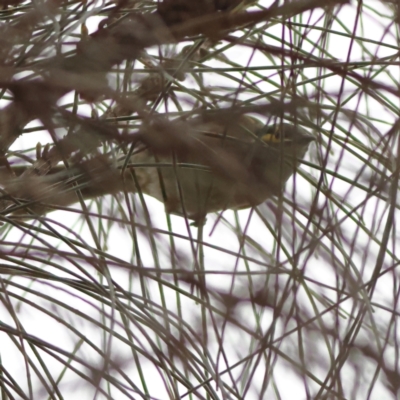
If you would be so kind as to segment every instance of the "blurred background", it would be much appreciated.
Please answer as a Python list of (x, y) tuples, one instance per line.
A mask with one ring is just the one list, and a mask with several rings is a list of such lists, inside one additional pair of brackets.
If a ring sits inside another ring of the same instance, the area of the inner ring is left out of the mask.
[[(399, 4), (391, 1), (325, 1), (199, 0), (37, 1), (1, 0), (0, 23), (0, 211), (0, 399), (225, 399), (396, 399), (400, 397), (399, 314), (399, 235), (396, 229), (399, 212), (399, 60)], [(208, 214), (204, 225), (194, 226), (189, 218), (168, 214), (160, 201), (133, 189), (140, 169), (156, 167), (132, 162), (132, 157), (143, 144), (168, 152), (182, 149), (190, 122), (211, 113), (225, 122), (247, 114), (266, 124), (285, 122), (301, 126), (315, 137), (301, 165), (288, 181), (283, 195), (271, 197), (257, 207)]]

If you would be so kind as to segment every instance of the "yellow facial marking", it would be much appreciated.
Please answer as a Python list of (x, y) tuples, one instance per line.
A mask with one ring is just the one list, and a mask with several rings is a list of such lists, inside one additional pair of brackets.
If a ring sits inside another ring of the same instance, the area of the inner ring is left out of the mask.
[[(282, 142), (282, 139), (278, 136), (274, 134), (270, 133), (263, 135), (261, 138), (264, 142), (278, 144)], [(283, 142), (291, 142), (291, 139), (285, 138), (284, 137)]]

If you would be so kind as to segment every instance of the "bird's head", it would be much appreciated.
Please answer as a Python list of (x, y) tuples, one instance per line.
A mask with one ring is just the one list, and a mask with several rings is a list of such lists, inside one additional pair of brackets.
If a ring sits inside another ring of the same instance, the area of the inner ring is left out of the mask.
[(304, 157), (310, 143), (315, 140), (315, 137), (298, 125), (294, 125), (286, 123), (280, 123), (273, 125), (267, 125), (260, 129), (257, 133), (258, 138), (267, 145), (271, 150), (274, 149), (278, 153), (282, 154), (300, 159)]

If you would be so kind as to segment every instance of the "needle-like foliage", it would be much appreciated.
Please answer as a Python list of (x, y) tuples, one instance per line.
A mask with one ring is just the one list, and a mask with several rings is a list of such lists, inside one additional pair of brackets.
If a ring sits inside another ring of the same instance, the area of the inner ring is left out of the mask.
[[(396, 2), (325, 0), (198, 0), (36, 1), (1, 0), (0, 5), (0, 212), (0, 399), (75, 399), (398, 399), (400, 392), (398, 248), (400, 241), (396, 226), (399, 213), (400, 136), (399, 43), (400, 8)], [(212, 173), (216, 169), (242, 180), (240, 168), (211, 147), (204, 151), (191, 131), (194, 122), (212, 116), (227, 125), (247, 114), (268, 125), (285, 123), (300, 126), (316, 138), (282, 194), (250, 209), (209, 214), (204, 225), (165, 212), (163, 204), (142, 192), (139, 183), (141, 170), (152, 169), (160, 176), (163, 169), (192, 168)], [(137, 163), (134, 155), (150, 147), (157, 155), (172, 154), (171, 163)], [(187, 152), (197, 150), (200, 163), (180, 162)]]

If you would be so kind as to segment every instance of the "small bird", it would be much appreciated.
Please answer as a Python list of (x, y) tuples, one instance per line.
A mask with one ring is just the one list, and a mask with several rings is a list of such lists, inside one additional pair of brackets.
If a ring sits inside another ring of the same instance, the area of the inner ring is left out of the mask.
[(160, 132), (160, 127), (156, 125), (143, 130), (143, 141), (147, 146), (132, 157), (131, 164), (135, 172), (138, 190), (163, 202), (167, 213), (183, 216), (193, 220), (195, 225), (203, 223), (207, 214), (228, 209), (239, 210), (259, 205), (271, 196), (281, 195), (286, 182), (294, 172), (305, 155), (310, 144), (315, 138), (300, 126), (283, 123), (266, 126), (256, 118), (246, 115), (231, 116), (222, 118), (216, 114), (203, 116)]
[[(60, 206), (70, 205), (78, 201), (75, 190), (79, 190), (84, 200), (122, 192), (141, 192), (155, 198), (164, 203), (166, 212), (192, 219), (195, 225), (203, 224), (207, 214), (229, 209), (238, 210), (259, 205), (267, 199), (282, 194), (286, 182), (295, 171), (311, 143), (315, 138), (300, 126), (283, 123), (265, 126), (258, 118), (232, 113), (209, 113), (183, 121), (171, 121), (155, 118), (149, 123), (143, 123), (138, 136), (142, 145), (130, 157), (122, 179), (121, 172), (122, 164), (111, 165), (101, 157), (95, 157), (68, 170), (55, 168), (46, 176), (22, 176), (12, 180), (6, 189), (11, 195), (24, 201), (31, 213), (44, 214)], [(18, 206), (13, 215), (26, 214), (25, 207)]]

